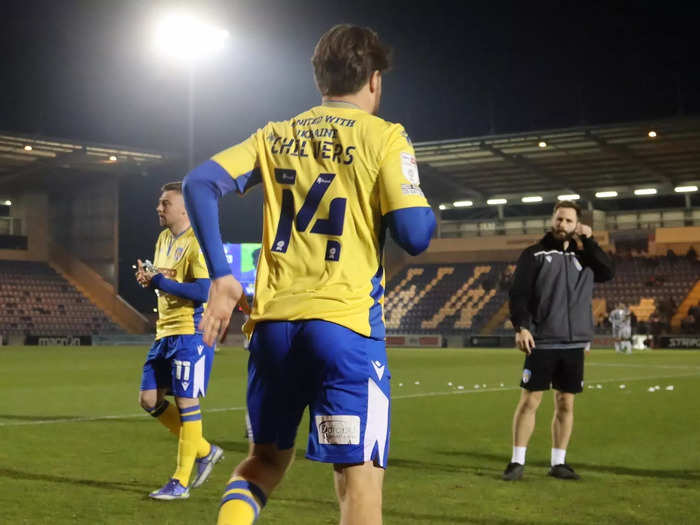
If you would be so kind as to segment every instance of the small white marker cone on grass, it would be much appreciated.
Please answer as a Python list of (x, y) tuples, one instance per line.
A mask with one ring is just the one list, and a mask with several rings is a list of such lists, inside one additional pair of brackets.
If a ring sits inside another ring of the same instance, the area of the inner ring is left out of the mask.
[(458, 385), (457, 388), (459, 390), (464, 390), (464, 386), (462, 385)]
[(620, 389), (625, 389), (626, 387), (626, 385), (624, 384), (622, 384), (620, 385), (619, 386)]

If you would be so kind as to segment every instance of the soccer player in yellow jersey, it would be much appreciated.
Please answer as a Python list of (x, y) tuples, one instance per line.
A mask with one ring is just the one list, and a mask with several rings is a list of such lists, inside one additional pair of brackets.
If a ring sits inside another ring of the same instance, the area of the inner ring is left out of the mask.
[(381, 97), (382, 73), (389, 65), (388, 53), (373, 30), (341, 24), (330, 29), (317, 43), (312, 61), (322, 103), (286, 121), (268, 123), (247, 140), (220, 153), (191, 172), (185, 179), (184, 192), (188, 210), (212, 277), (209, 305), (200, 325), (209, 344), (226, 329), (232, 310), (241, 297), (240, 286), (230, 274), (223, 253), (218, 221), (218, 197), (231, 190), (242, 194), (254, 184), (262, 184), (264, 192), (262, 249), (251, 316), (243, 329), (250, 335), (247, 401), (253, 440), (249, 456), (237, 466), (223, 496), (218, 521), (220, 525), (252, 524), (293, 459), (296, 431), (305, 408), (310, 408), (310, 431), (307, 458), (332, 464), (343, 525), (380, 525), (383, 472), (387, 465), (390, 421), (390, 376), (384, 343), (382, 250), (387, 227), (395, 240), (412, 255), (427, 249), (436, 221), (421, 189), (413, 148), (403, 127), (375, 117)]
[[(156, 242), (154, 264), (156, 271), (146, 268), (139, 259), (136, 277), (141, 286), (153, 288), (158, 296), (158, 317), (155, 340), (144, 365), (139, 399), (141, 406), (179, 438), (176, 471), (166, 485), (150, 494), (151, 498), (164, 500), (189, 498), (189, 488), (201, 485), (208, 477), (213, 467), (223, 456), (223, 449), (206, 441), (202, 434), (202, 418), (198, 399), (205, 396), (214, 356), (214, 347), (205, 343), (197, 327), (203, 311), (210, 285), (209, 275), (185, 209), (180, 181), (163, 185), (157, 208), (160, 224), (165, 227)], [(174, 395), (175, 405), (170, 404), (164, 397), (170, 394)], [(189, 484), (194, 465), (196, 469), (194, 480)]]

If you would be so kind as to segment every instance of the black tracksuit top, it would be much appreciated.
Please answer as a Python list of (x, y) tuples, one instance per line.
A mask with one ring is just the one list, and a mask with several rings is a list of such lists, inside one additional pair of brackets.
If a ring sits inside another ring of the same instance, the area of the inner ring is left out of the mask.
[(581, 347), (592, 340), (594, 333), (592, 310), (593, 283), (609, 281), (614, 275), (614, 263), (593, 238), (581, 237), (583, 249), (577, 250), (575, 241), (571, 240), (565, 251), (562, 241), (557, 240), (550, 231), (536, 244), (529, 247), (523, 251), (518, 261), (510, 293), (509, 305), (513, 326), (527, 328), (533, 335), (536, 347), (543, 348)]

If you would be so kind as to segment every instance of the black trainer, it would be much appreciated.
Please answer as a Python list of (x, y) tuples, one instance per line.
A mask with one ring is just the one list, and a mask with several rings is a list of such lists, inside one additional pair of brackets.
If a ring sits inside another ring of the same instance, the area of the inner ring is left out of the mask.
[(519, 480), (522, 478), (524, 470), (524, 465), (516, 462), (509, 463), (502, 476), (502, 479), (506, 481), (514, 481)]
[(551, 467), (549, 473), (550, 476), (560, 479), (577, 480), (581, 477), (567, 464), (563, 463)]

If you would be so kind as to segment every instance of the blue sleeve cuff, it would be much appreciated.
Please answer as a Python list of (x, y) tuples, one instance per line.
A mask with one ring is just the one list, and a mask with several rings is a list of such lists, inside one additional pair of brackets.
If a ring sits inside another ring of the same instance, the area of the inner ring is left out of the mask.
[(384, 223), (389, 228), (392, 238), (407, 252), (411, 255), (417, 255), (426, 250), (429, 245), (436, 226), (436, 220), (432, 209), (428, 207), (411, 207), (390, 212), (383, 216)]
[(157, 274), (151, 281), (151, 286), (172, 295), (200, 303), (205, 303), (208, 298), (208, 294), (210, 286), (210, 279), (198, 279), (193, 282), (179, 283), (173, 280), (167, 278), (162, 274)]
[(185, 178), (183, 184), (183, 195), (190, 221), (203, 253), (211, 278), (215, 279), (232, 273), (226, 259), (220, 231), (218, 201), (220, 197), (236, 188), (236, 183), (220, 165), (210, 160), (192, 170)]

